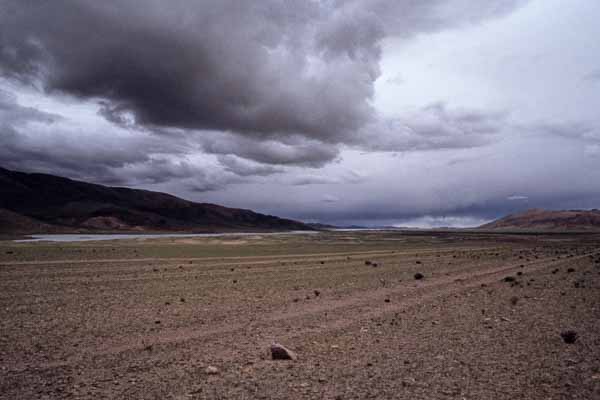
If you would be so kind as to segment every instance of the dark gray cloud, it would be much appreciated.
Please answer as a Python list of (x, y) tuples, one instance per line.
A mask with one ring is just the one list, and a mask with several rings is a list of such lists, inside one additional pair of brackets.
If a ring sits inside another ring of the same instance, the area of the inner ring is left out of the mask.
[(367, 177), (355, 171), (345, 171), (344, 173), (333, 176), (313, 174), (302, 174), (288, 180), (286, 183), (294, 186), (321, 185), (351, 184), (357, 184), (365, 181)]
[(231, 172), (239, 176), (266, 176), (284, 172), (284, 168), (251, 162), (233, 155), (220, 155), (218, 158), (219, 163), (224, 167), (226, 171)]
[(12, 93), (0, 89), (0, 160), (3, 167), (21, 170), (57, 173), (74, 178), (91, 180), (96, 182), (110, 184), (148, 184), (164, 182), (170, 179), (197, 176), (203, 173), (188, 162), (170, 159), (170, 155), (183, 155), (187, 146), (175, 141), (165, 143), (157, 136), (140, 132), (131, 133), (126, 131), (106, 137), (100, 132), (90, 131), (82, 132), (80, 127), (57, 115), (22, 106), (17, 101), (17, 97)]
[(292, 165), (310, 167), (320, 167), (335, 159), (339, 153), (339, 147), (314, 140), (306, 139), (298, 136), (283, 138), (279, 140), (257, 140), (256, 138), (241, 136), (229, 133), (211, 132), (201, 132), (196, 138), (203, 151), (210, 154), (223, 155), (232, 155), (259, 163), (285, 166)]
[[(138, 1), (95, 2), (81, 1), (7, 1), (0, 17), (1, 62), (3, 74), (23, 80), (40, 82), (47, 91), (59, 91), (87, 98), (98, 97), (106, 100), (103, 113), (118, 121), (124, 112), (132, 112), (138, 124), (197, 129), (230, 130), (260, 137), (300, 133), (310, 138), (333, 139), (369, 120), (372, 110), (367, 101), (372, 92), (371, 81), (359, 80), (364, 62), (336, 55), (331, 63), (309, 58), (319, 54), (315, 42), (315, 27), (328, 18), (316, 2), (284, 2), (280, 1), (244, 2), (230, 0), (176, 1), (171, 2), (149, 1), (142, 7)], [(328, 38), (320, 43), (323, 52), (336, 45)]]
[[(288, 137), (301, 138), (323, 143), (364, 143), (362, 131), (374, 124), (394, 129), (394, 123), (381, 122), (371, 103), (381, 55), (381, 39), (391, 35), (408, 37), (503, 15), (525, 1), (497, 0), (474, 4), (463, 0), (397, 1), (279, 1), (242, 2), (235, 0), (172, 1), (168, 2), (123, 0), (110, 2), (22, 0), (4, 0), (0, 15), (0, 71), (5, 77), (39, 85), (49, 92), (60, 92), (84, 98), (103, 98), (102, 114), (111, 121), (154, 127), (225, 131), (261, 140), (281, 141)], [(255, 152), (249, 158), (262, 162), (293, 163), (301, 155), (286, 155), (272, 160)], [(317, 158), (335, 158), (335, 151), (328, 150)], [(301, 162), (316, 163), (313, 158)]]
[(370, 138), (365, 147), (374, 150), (396, 151), (471, 148), (488, 144), (497, 139), (497, 135), (507, 126), (506, 113), (495, 111), (480, 111), (461, 109), (450, 109), (445, 103), (441, 102), (430, 105), (409, 113), (402, 117), (378, 121), (376, 124), (368, 126), (364, 131), (363, 138)]
[[(431, 64), (403, 69), (401, 60), (387, 71), (382, 57), (390, 42), (423, 46), (422, 37), (454, 40), (480, 22), (505, 15), (527, 2), (515, 0), (434, 0), (260, 1), (214, 0), (134, 1), (0, 0), (0, 81), (40, 95), (40, 101), (24, 101), (7, 91), (0, 93), (0, 165), (16, 169), (44, 171), (97, 182), (157, 188), (192, 198), (300, 218), (342, 223), (372, 220), (380, 224), (414, 220), (425, 214), (423, 223), (448, 225), (491, 218), (532, 205), (543, 207), (591, 207), (600, 197), (597, 186), (600, 155), (600, 136), (593, 112), (577, 112), (594, 108), (593, 84), (583, 85), (581, 79), (587, 70), (586, 82), (596, 82), (597, 59), (559, 76), (553, 61), (564, 58), (562, 51), (534, 50), (551, 58), (531, 76), (517, 58), (487, 58), (495, 52), (508, 53), (489, 41), (468, 41), (467, 51), (451, 42), (418, 48), (414, 53), (443, 53), (441, 59), (424, 57)], [(400, 77), (405, 81), (387, 80), (391, 95), (381, 104), (374, 83), (383, 84), (380, 68), (384, 68), (384, 77)], [(500, 29), (492, 24), (490, 36), (512, 31), (522, 24), (535, 28), (521, 13), (518, 19)], [(68, 104), (88, 105), (96, 119), (80, 116), (66, 109)], [(473, 73), (490, 79), (501, 70), (508, 76), (494, 85), (483, 79), (470, 79)], [(565, 94), (564, 103), (556, 103), (557, 94), (573, 86), (582, 97)], [(44, 102), (50, 98), (62, 102), (57, 113)], [(414, 70), (423, 70), (424, 79), (415, 79)], [(481, 72), (471, 60), (481, 58)], [(529, 81), (545, 87), (530, 89)]]

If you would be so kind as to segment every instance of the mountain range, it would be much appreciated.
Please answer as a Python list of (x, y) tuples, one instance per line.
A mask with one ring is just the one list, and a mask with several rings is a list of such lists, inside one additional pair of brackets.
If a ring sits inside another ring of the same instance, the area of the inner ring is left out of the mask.
[(230, 208), (214, 204), (192, 202), (164, 193), (136, 189), (98, 185), (47, 174), (18, 172), (0, 168), (0, 233), (56, 233), (79, 232), (160, 232), (164, 231), (177, 232), (269, 231), (312, 230), (309, 226), (301, 222), (258, 213), (244, 209)]
[(483, 229), (504, 230), (510, 230), (514, 229), (523, 230), (575, 231), (584, 230), (600, 230), (600, 210), (595, 209), (589, 210), (557, 210), (531, 209), (521, 213), (512, 214), (481, 226), (479, 228)]

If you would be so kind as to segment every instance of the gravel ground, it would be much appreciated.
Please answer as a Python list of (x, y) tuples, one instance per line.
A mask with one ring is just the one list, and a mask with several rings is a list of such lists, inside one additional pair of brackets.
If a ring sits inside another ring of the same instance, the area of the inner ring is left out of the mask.
[[(600, 235), (554, 235), (418, 234), (347, 232), (294, 237), (163, 240), (70, 244), (0, 244), (0, 399), (106, 398), (115, 399), (600, 399)], [(268, 347), (276, 341), (297, 353), (297, 360), (272, 360)], [(575, 343), (566, 343), (560, 333), (575, 331)]]

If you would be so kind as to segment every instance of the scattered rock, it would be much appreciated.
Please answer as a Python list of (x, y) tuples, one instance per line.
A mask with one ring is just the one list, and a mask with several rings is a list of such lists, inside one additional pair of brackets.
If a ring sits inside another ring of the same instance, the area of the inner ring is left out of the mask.
[(515, 296), (514, 296), (512, 297), (511, 297), (510, 301), (513, 306), (518, 304), (519, 298)]
[(568, 268), (567, 271), (567, 273), (571, 273), (575, 272), (575, 269), (573, 268)]
[(514, 282), (516, 281), (515, 277), (512, 276), (508, 276), (502, 279), (504, 280), (502, 281), (507, 282)]
[(387, 303), (391, 302), (390, 301), (389, 297), (388, 299), (387, 297), (384, 301)]
[(368, 266), (372, 264), (373, 263), (369, 260), (366, 260), (365, 263), (366, 266)]
[(572, 344), (576, 342), (578, 336), (577, 332), (576, 332), (572, 330), (566, 330), (568, 331), (564, 331), (560, 334), (564, 342), (568, 344)]
[(296, 360), (297, 356), (294, 352), (288, 349), (282, 345), (277, 343), (273, 343), (270, 347), (271, 355), (273, 360)]
[(420, 280), (424, 278), (424, 275), (423, 274), (418, 272), (418, 273), (415, 274), (414, 277), (415, 280)]
[(320, 294), (320, 291), (318, 290), (314, 290), (314, 293), (317, 298)]

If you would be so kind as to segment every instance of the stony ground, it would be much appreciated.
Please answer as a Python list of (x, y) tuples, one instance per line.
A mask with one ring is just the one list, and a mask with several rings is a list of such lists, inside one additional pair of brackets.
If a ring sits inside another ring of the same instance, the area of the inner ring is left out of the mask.
[[(0, 399), (86, 398), (129, 399), (592, 399), (600, 399), (600, 235), (568, 235), (404, 234), (364, 232), (278, 237), (248, 237), (217, 239), (123, 241), (68, 244), (0, 244)], [(272, 361), (268, 348), (275, 341), (298, 353), (297, 361)], [(570, 330), (577, 332), (575, 343), (567, 344), (560, 334)]]

